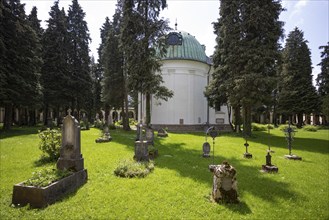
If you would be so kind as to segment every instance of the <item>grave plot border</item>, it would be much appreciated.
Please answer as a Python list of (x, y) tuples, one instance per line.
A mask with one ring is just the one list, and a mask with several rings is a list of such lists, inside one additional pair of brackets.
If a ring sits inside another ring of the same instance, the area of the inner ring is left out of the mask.
[(24, 206), (28, 204), (34, 208), (42, 208), (54, 203), (68, 194), (76, 191), (78, 188), (86, 183), (88, 178), (87, 170), (84, 169), (74, 173), (73, 174), (55, 182), (46, 187), (24, 186), (23, 183), (15, 184), (13, 188), (12, 204), (19, 206)]

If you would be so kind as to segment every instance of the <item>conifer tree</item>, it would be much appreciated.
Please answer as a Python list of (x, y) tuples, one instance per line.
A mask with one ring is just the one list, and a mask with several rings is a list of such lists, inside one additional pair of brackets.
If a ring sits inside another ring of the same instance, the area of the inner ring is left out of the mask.
[(324, 49), (321, 53), (321, 62), (317, 65), (321, 66), (321, 71), (318, 75), (316, 81), (317, 81), (318, 91), (321, 101), (321, 110), (322, 114), (326, 117), (324, 119), (324, 123), (326, 124), (329, 117), (329, 42), (324, 46), (320, 46), (319, 49)]
[(90, 117), (91, 120), (91, 116), (95, 116), (100, 110), (102, 105), (101, 98), (101, 91), (102, 87), (101, 86), (101, 82), (103, 75), (101, 71), (100, 64), (95, 62), (95, 60), (93, 56), (91, 59), (91, 68), (92, 86), (92, 90), (93, 98), (92, 109)]
[(289, 33), (283, 53), (282, 63), (282, 71), (280, 76), (279, 91), (278, 106), (281, 112), (291, 116), (298, 114), (298, 126), (301, 127), (303, 123), (303, 114), (307, 114), (314, 113), (318, 107), (318, 97), (315, 88), (312, 83), (312, 65), (310, 55), (310, 51), (307, 45), (307, 42), (304, 38), (303, 32), (296, 27), (294, 30)]
[(245, 135), (251, 136), (251, 118), (252, 106), (257, 107), (264, 103), (268, 100), (275, 85), (276, 63), (279, 56), (279, 46), (278, 41), (282, 33), (282, 29), (283, 23), (278, 20), (280, 14), (283, 9), (279, 1), (267, 0), (255, 0), (251, 1), (245, 0), (222, 0), (220, 13), (221, 17), (215, 25), (215, 31), (217, 35), (217, 46), (214, 59), (214, 66), (217, 67), (213, 76), (214, 82), (211, 83), (206, 92), (213, 100), (222, 103), (227, 100), (237, 111), (242, 105), (243, 113), (243, 128)]
[(232, 91), (235, 85), (233, 78), (234, 73), (239, 72), (241, 67), (234, 62), (239, 59), (239, 50), (237, 50), (239, 43), (241, 32), (241, 20), (239, 10), (239, 1), (233, 0), (222, 0), (219, 14), (220, 16), (217, 22), (213, 22), (214, 28), (214, 33), (217, 35), (216, 42), (217, 43), (213, 57), (214, 71), (212, 79), (206, 89), (205, 94), (209, 102), (209, 105), (213, 107), (219, 106), (224, 104), (231, 105), (234, 111), (234, 126), (232, 125), (232, 129), (238, 132), (240, 131), (239, 126), (241, 123), (240, 109), (241, 105), (238, 100), (233, 99), (233, 96), (230, 96), (230, 91)]
[[(106, 52), (106, 46), (108, 33), (110, 29), (113, 25), (110, 23), (110, 19), (106, 16), (105, 21), (100, 30), (101, 43), (98, 49), (98, 57), (99, 55), (98, 62), (100, 76), (101, 90), (101, 99), (104, 104), (105, 114), (105, 119), (106, 123), (108, 122), (108, 118), (110, 111), (110, 105), (106, 100), (105, 102), (104, 96), (106, 92), (104, 89), (105, 87), (108, 88), (111, 86), (104, 82), (107, 81), (108, 83), (108, 81), (104, 79), (105, 75), (105, 71), (106, 57), (108, 55), (111, 53), (110, 51)], [(106, 53), (107, 55), (102, 56)], [(117, 92), (122, 91), (121, 89)]]
[(60, 108), (66, 108), (71, 107), (72, 95), (69, 72), (68, 54), (69, 44), (67, 17), (66, 17), (64, 9), (60, 10), (58, 4), (60, 3), (56, 0), (49, 13), (50, 18), (47, 20), (48, 26), (43, 35), (42, 43), (43, 45), (43, 56), (42, 75), (41, 80), (44, 91), (44, 119), (46, 120), (48, 116), (48, 112), (49, 108), (54, 109), (56, 114), (55, 117), (59, 118), (58, 112)]
[[(159, 19), (160, 11), (164, 9), (167, 5), (165, 0), (157, 0), (153, 1), (147, 0), (123, 0), (123, 15), (121, 29), (121, 45), (124, 56), (124, 59), (126, 78), (128, 77), (129, 87), (132, 91), (143, 93), (146, 97), (146, 124), (150, 124), (150, 107), (151, 95), (158, 99), (168, 100), (174, 94), (161, 84), (163, 81), (160, 72), (160, 60), (164, 50), (164, 44), (161, 37), (165, 35), (165, 31), (169, 29), (166, 21)], [(160, 53), (156, 52), (157, 48)]]
[(107, 37), (106, 41), (103, 55), (104, 67), (104, 73), (102, 95), (102, 99), (105, 104), (111, 108), (118, 109), (123, 107), (124, 98), (125, 92), (124, 94), (123, 63), (123, 55), (119, 47), (119, 32), (115, 28), (113, 24), (111, 24), (109, 29), (107, 33)]
[(2, 44), (3, 50), (1, 55), (4, 59), (2, 61), (3, 78), (0, 83), (4, 86), (1, 89), (1, 103), (3, 103), (5, 107), (5, 116), (4, 129), (10, 129), (12, 122), (12, 112), (14, 105), (22, 110), (22, 112), (27, 112), (27, 108), (36, 106), (40, 100), (41, 93), (39, 81), (40, 75), (40, 59), (37, 52), (40, 48), (38, 38), (36, 33), (30, 25), (27, 19), (24, 8), (24, 4), (21, 4), (19, 0), (10, 0), (8, 1), (2, 1), (1, 8), (2, 17), (1, 28), (4, 32), (2, 32)]
[[(37, 69), (39, 77), (38, 78), (38, 87), (42, 90), (40, 82), (41, 73), (42, 57), (42, 46), (41, 42), (43, 31), (43, 30), (40, 24), (40, 20), (38, 18), (37, 12), (37, 8), (33, 7), (30, 14), (27, 19), (28, 19), (30, 25), (35, 32), (36, 33), (37, 41), (38, 42), (36, 47), (35, 48), (35, 55), (39, 60), (39, 65)], [(36, 125), (36, 117), (35, 113), (36, 111), (36, 107), (40, 108), (41, 106), (42, 100), (40, 95), (38, 101), (38, 106), (34, 106), (34, 108), (29, 108), (29, 125)]]
[(71, 80), (71, 87), (73, 95), (72, 106), (79, 111), (82, 107), (86, 110), (91, 109), (91, 102), (90, 102), (92, 95), (91, 89), (92, 89), (90, 69), (89, 44), (90, 39), (88, 30), (87, 23), (84, 19), (85, 17), (85, 13), (79, 4), (77, 0), (73, 0), (69, 8), (68, 13), (68, 25), (69, 47), (69, 51), (68, 55), (69, 61), (69, 68)]
[(106, 17), (105, 20), (104, 25), (103, 23), (101, 30), (100, 28), (100, 33), (101, 41), (100, 45), (98, 49), (98, 62), (101, 66), (102, 68), (103, 64), (103, 57), (104, 49), (107, 39), (108, 32), (111, 27), (110, 21), (109, 17)]

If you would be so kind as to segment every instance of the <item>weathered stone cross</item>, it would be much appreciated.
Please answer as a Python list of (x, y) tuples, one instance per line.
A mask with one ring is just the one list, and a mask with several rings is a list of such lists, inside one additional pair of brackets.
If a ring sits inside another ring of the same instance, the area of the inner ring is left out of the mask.
[(71, 115), (72, 110), (70, 108), (67, 110), (69, 116), (70, 115)]

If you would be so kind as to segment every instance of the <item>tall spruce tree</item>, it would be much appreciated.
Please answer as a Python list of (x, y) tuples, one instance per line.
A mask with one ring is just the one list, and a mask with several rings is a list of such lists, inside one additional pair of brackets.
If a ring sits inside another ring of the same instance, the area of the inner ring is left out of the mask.
[(110, 24), (110, 20), (108, 16), (107, 18), (106, 16), (105, 21), (100, 30), (100, 33), (101, 41), (100, 45), (98, 49), (98, 62), (103, 68), (103, 57), (104, 49), (107, 39), (108, 32), (112, 25)]
[(232, 129), (239, 133), (240, 130), (239, 126), (241, 123), (241, 119), (240, 112), (241, 104), (230, 95), (230, 91), (232, 91), (235, 85), (233, 78), (234, 74), (240, 71), (240, 66), (236, 65), (235, 61), (239, 59), (240, 54), (238, 49), (241, 33), (241, 21), (239, 9), (239, 1), (233, 0), (222, 0), (221, 3), (218, 21), (213, 23), (214, 25), (214, 33), (217, 34), (215, 51), (213, 56), (214, 72), (212, 76), (212, 79), (206, 89), (205, 94), (209, 102), (209, 105), (213, 107), (219, 106), (224, 104), (231, 105), (234, 111), (234, 126), (232, 125)]
[(91, 68), (92, 86), (92, 101), (93, 99), (91, 115), (89, 115), (90, 117), (90, 119), (96, 115), (96, 113), (100, 112), (102, 106), (101, 97), (101, 89), (102, 89), (101, 85), (101, 81), (103, 76), (99, 63), (95, 62), (95, 60), (93, 56), (91, 59)]
[(282, 62), (282, 71), (280, 76), (279, 91), (278, 106), (280, 111), (290, 116), (297, 115), (298, 119), (298, 126), (301, 127), (303, 123), (303, 114), (307, 114), (314, 113), (318, 107), (318, 97), (315, 88), (312, 83), (312, 65), (310, 55), (310, 51), (307, 45), (307, 42), (304, 38), (303, 32), (296, 27), (294, 30), (289, 33), (283, 53)]
[(278, 41), (282, 34), (282, 29), (283, 23), (278, 20), (280, 14), (283, 10), (280, 1), (268, 0), (256, 0), (252, 1), (244, 0), (222, 0), (221, 3), (220, 19), (215, 24), (215, 31), (218, 36), (214, 60), (214, 66), (217, 67), (213, 76), (214, 82), (211, 83), (206, 92), (213, 102), (217, 102), (221, 103), (228, 101), (239, 113), (239, 106), (242, 106), (243, 112), (243, 128), (245, 135), (251, 136), (251, 119), (252, 107), (260, 106), (268, 100), (275, 85), (276, 63), (279, 57), (279, 45)]
[[(164, 50), (165, 50), (163, 39), (161, 37), (165, 35), (165, 31), (169, 29), (166, 21), (159, 19), (160, 11), (166, 7), (166, 0), (157, 0), (153, 1), (147, 0), (123, 0), (123, 14), (121, 30), (121, 46), (124, 54), (125, 72), (129, 80), (129, 87), (132, 91), (144, 94), (146, 98), (146, 124), (151, 124), (150, 107), (151, 95), (155, 95), (155, 98), (166, 100), (174, 95), (174, 94), (161, 84), (163, 81), (160, 72), (160, 60)], [(161, 52), (157, 54), (157, 48)]]
[[(105, 114), (105, 118), (106, 124), (109, 120), (108, 119), (110, 112), (111, 105), (110, 100), (111, 95), (115, 94), (115, 92), (122, 93), (123, 91), (122, 89), (114, 91), (114, 93), (109, 91), (111, 88), (111, 75), (110, 76), (111, 70), (111, 66), (110, 62), (114, 63), (113, 62), (113, 57), (111, 57), (111, 51), (109, 51), (111, 47), (114, 49), (114, 53), (118, 54), (119, 45), (114, 46), (112, 40), (108, 37), (110, 29), (113, 29), (112, 32), (115, 32), (113, 24), (107, 16), (103, 25), (100, 31), (101, 43), (98, 49), (99, 60), (98, 59), (101, 76), (101, 99), (104, 104)], [(117, 3), (117, 8), (115, 14), (120, 13), (120, 7)], [(114, 36), (112, 33), (111, 37), (113, 38)]]
[(329, 115), (329, 42), (324, 46), (320, 46), (319, 49), (324, 49), (321, 53), (321, 62), (317, 65), (321, 66), (321, 71), (318, 75), (316, 79), (317, 84), (318, 88), (318, 92), (320, 96), (321, 102), (321, 111), (324, 116), (323, 120), (325, 124), (328, 123)]
[[(42, 39), (43, 29), (40, 24), (41, 19), (40, 21), (38, 18), (37, 8), (34, 6), (31, 11), (30, 15), (28, 15), (28, 20), (30, 25), (35, 32), (36, 33), (37, 41), (38, 43), (36, 48), (35, 46), (35, 55), (39, 60), (39, 64), (37, 70), (39, 75), (38, 80), (38, 86), (42, 91), (40, 80), (41, 75), (42, 55), (42, 45), (41, 41)], [(36, 108), (40, 108), (42, 105), (42, 99), (41, 95), (39, 95), (37, 105), (34, 105), (34, 108), (29, 107), (29, 125), (36, 125), (37, 122), (36, 117)]]
[(58, 112), (61, 108), (64, 109), (70, 107), (72, 99), (71, 82), (70, 84), (71, 79), (69, 75), (68, 51), (69, 47), (68, 27), (67, 18), (64, 9), (60, 10), (58, 5), (60, 3), (56, 0), (49, 13), (50, 18), (47, 20), (48, 26), (43, 35), (42, 43), (43, 45), (43, 56), (42, 75), (41, 79), (44, 93), (44, 123), (46, 123), (50, 107), (55, 111), (55, 117), (59, 118)]
[(40, 100), (41, 93), (39, 81), (40, 75), (40, 59), (37, 52), (40, 46), (36, 32), (33, 29), (27, 19), (24, 8), (24, 4), (21, 4), (19, 0), (1, 1), (2, 20), (1, 29), (5, 32), (2, 32), (2, 46), (4, 50), (1, 54), (3, 58), (3, 78), (0, 83), (4, 86), (1, 89), (1, 103), (3, 103), (5, 107), (5, 114), (4, 129), (10, 129), (12, 122), (12, 113), (14, 105), (22, 110), (20, 112), (24, 113), (21, 118), (24, 119), (25, 124), (27, 120), (27, 109), (35, 107)]
[[(117, 109), (122, 108), (124, 113), (124, 100), (125, 92), (124, 87), (123, 62), (123, 55), (119, 47), (119, 31), (117, 27), (115, 27), (116, 22), (111, 22), (110, 27), (107, 33), (107, 37), (103, 53), (104, 69), (104, 76), (102, 84), (102, 100), (108, 108), (112, 108)], [(125, 125), (125, 129), (128, 129), (127, 125)], [(123, 116), (126, 117), (126, 114)]]
[(69, 51), (68, 55), (69, 61), (69, 68), (70, 74), (71, 88), (73, 95), (72, 106), (79, 112), (83, 107), (85, 111), (91, 109), (92, 102), (90, 101), (92, 96), (92, 83), (90, 71), (89, 42), (90, 40), (88, 26), (87, 28), (87, 23), (84, 19), (85, 17), (85, 13), (79, 4), (77, 0), (73, 0), (69, 8), (68, 13), (68, 21)]

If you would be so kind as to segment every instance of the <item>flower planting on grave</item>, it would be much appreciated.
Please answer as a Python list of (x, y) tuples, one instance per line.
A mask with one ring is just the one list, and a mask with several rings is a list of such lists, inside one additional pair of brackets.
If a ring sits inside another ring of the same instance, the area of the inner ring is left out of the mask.
[(62, 135), (60, 135), (56, 132), (52, 132), (50, 129), (43, 133), (39, 133), (39, 137), (41, 138), (41, 146), (48, 154), (56, 150), (56, 144), (61, 143), (61, 146), (59, 150), (59, 157), (56, 165), (57, 169), (50, 170), (46, 169), (40, 171), (34, 172), (33, 176), (29, 180), (13, 185), (12, 204), (15, 206), (30, 204), (31, 207), (40, 208), (44, 207), (55, 202), (66, 195), (77, 190), (81, 186), (87, 182), (87, 171), (84, 167), (84, 159), (82, 156), (80, 146), (80, 127), (78, 121), (71, 115), (71, 111), (69, 110), (69, 114), (64, 118), (63, 123)]
[(22, 183), (22, 185), (26, 186), (45, 187), (51, 184), (72, 174), (73, 174), (73, 172), (68, 170), (60, 170), (53, 168), (44, 168), (42, 169), (41, 169), (32, 173), (32, 177)]
[(152, 161), (148, 161), (138, 162), (134, 160), (130, 159), (132, 160), (124, 160), (120, 161), (117, 167), (114, 171), (114, 173), (116, 176), (128, 178), (132, 178), (136, 177), (141, 178), (145, 177), (151, 172), (154, 170), (154, 162)]

